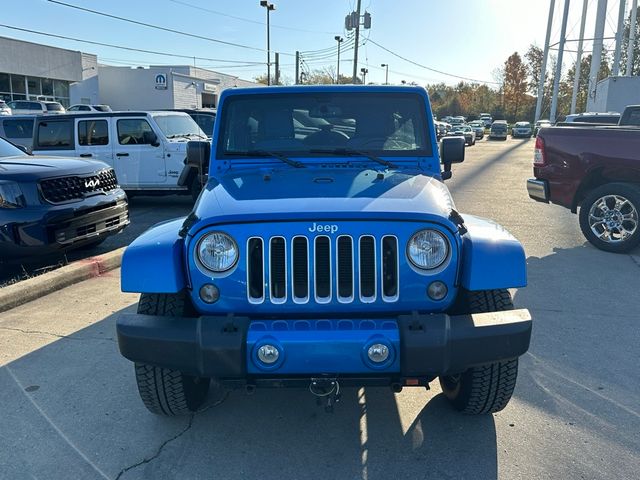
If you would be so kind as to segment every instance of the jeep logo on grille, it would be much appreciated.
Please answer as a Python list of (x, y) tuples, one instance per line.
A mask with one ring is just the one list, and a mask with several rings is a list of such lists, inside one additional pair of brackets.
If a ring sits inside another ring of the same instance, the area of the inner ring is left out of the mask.
[(312, 226), (308, 228), (308, 231), (312, 233), (317, 232), (322, 233), (322, 232), (334, 234), (338, 231), (338, 226), (334, 224), (324, 224), (326, 225), (317, 224), (314, 222)]
[(85, 181), (84, 185), (86, 189), (87, 188), (95, 188), (99, 186), (100, 184), (100, 180), (97, 178), (94, 179)]

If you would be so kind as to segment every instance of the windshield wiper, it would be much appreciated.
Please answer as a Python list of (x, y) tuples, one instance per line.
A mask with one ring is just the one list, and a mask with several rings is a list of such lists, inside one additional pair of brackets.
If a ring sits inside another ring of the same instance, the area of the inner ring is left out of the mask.
[(280, 160), (284, 163), (296, 168), (303, 168), (307, 167), (303, 163), (299, 161), (293, 160), (279, 153), (272, 152), (261, 150), (249, 150), (247, 151), (241, 151), (225, 152), (224, 155), (235, 156), (244, 156), (265, 157), (269, 156)]
[(196, 136), (199, 138), (204, 139), (208, 139), (208, 137), (195, 133), (186, 133), (184, 134), (175, 134), (167, 136), (167, 139), (183, 138), (187, 138), (188, 139), (192, 137), (190, 136)]
[(339, 156), (360, 156), (365, 157), (389, 168), (397, 168), (396, 165), (389, 161), (383, 159), (368, 152), (364, 151), (355, 150), (342, 148), (338, 148), (334, 149), (311, 149), (310, 152), (313, 153), (318, 153), (329, 154)]

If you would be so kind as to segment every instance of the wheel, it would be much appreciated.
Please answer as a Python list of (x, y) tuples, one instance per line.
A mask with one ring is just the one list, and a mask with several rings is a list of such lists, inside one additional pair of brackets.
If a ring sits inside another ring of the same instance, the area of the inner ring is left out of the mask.
[[(135, 376), (140, 397), (148, 410), (155, 414), (167, 416), (183, 415), (197, 411), (205, 401), (210, 388), (211, 381), (207, 378), (201, 378), (185, 374), (179, 371), (140, 363), (135, 363)], [(142, 294), (138, 306), (138, 313), (150, 315), (174, 316), (179, 317), (193, 315), (193, 310), (186, 293), (182, 292), (177, 294)]]
[(635, 185), (620, 183), (611, 183), (599, 187), (590, 192), (582, 202), (579, 214), (580, 227), (586, 239), (596, 247), (605, 251), (617, 253), (628, 252), (640, 243), (639, 213), (640, 209), (640, 187)]
[(474, 146), (476, 142), (475, 138), (472, 142), (472, 146)]
[[(497, 412), (505, 408), (513, 393), (516, 382), (518, 367), (518, 360), (514, 359), (478, 366), (472, 367), (459, 374), (439, 377), (440, 384), (443, 392), (454, 408), (466, 414), (487, 414)], [(479, 313), (496, 311), (513, 310), (513, 304), (509, 290), (488, 290), (486, 291), (462, 292), (457, 307), (461, 313)]]

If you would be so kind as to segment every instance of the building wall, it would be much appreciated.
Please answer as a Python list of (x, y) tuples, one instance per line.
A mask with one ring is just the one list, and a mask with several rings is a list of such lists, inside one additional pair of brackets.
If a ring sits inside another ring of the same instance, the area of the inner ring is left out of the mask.
[(589, 98), (587, 104), (587, 111), (592, 112), (622, 112), (627, 105), (636, 104), (640, 104), (640, 77), (621, 76), (605, 78), (597, 83), (595, 98)]
[[(150, 110), (174, 108), (173, 91), (170, 68), (145, 68), (113, 67), (100, 65), (98, 69), (99, 83), (99, 103), (110, 105), (113, 110)], [(167, 80), (166, 89), (156, 88), (156, 78), (159, 74), (163, 74)]]

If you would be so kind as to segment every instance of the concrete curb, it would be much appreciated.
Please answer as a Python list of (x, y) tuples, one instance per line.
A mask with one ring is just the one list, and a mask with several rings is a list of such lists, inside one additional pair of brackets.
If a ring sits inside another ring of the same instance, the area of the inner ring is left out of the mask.
[(98, 276), (120, 267), (122, 257), (125, 247), (100, 255), (77, 261), (71, 264), (36, 277), (19, 282), (0, 289), (0, 312), (6, 311), (84, 280)]

